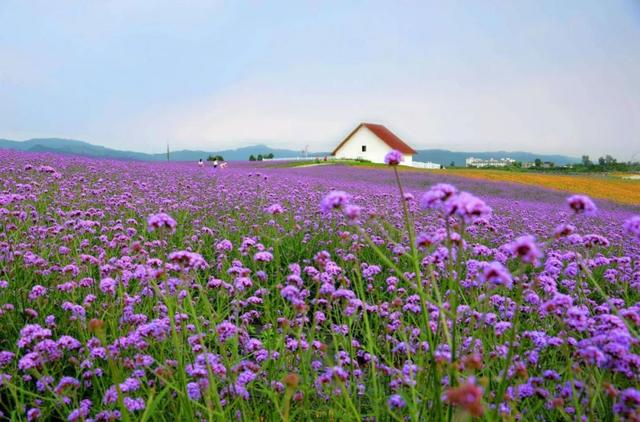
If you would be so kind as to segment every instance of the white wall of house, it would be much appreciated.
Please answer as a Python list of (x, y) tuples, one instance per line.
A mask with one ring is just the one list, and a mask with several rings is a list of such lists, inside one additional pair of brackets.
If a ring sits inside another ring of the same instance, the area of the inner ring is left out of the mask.
[[(364, 159), (376, 163), (384, 163), (384, 157), (392, 148), (379, 138), (370, 130), (363, 125), (351, 137), (336, 153), (335, 157), (339, 159)], [(408, 154), (403, 154), (404, 158), (402, 164), (409, 165), (412, 163), (412, 155)], [(366, 151), (362, 151), (364, 145)]]

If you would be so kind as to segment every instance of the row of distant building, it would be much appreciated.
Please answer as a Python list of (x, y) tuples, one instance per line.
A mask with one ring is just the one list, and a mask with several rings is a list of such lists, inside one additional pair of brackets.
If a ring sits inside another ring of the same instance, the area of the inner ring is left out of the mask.
[[(507, 158), (494, 159), (494, 158), (485, 159), (481, 158), (470, 157), (465, 160), (465, 166), (468, 167), (482, 168), (485, 167), (508, 167), (516, 165), (516, 160), (507, 157)], [(539, 163), (531, 162), (522, 162), (521, 165), (522, 168), (551, 168), (555, 166), (555, 163), (547, 161), (540, 161)]]
[[(418, 152), (383, 125), (370, 123), (360, 123), (334, 149), (331, 154), (331, 159), (365, 160), (374, 163), (383, 163), (387, 153), (392, 150), (399, 151), (403, 156), (402, 165), (421, 168), (434, 169), (445, 168), (441, 164), (430, 162), (420, 162), (413, 160), (413, 156)], [(486, 159), (470, 157), (465, 160), (466, 167), (507, 167), (516, 165), (516, 160), (510, 158)], [(549, 168), (554, 167), (554, 163), (537, 160), (534, 162), (525, 162), (520, 165), (524, 168)]]

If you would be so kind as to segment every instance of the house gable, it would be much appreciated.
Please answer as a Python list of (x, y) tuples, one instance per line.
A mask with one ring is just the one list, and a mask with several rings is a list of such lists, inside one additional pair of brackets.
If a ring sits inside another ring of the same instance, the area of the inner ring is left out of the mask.
[(391, 148), (397, 150), (406, 155), (412, 155), (416, 153), (416, 151), (399, 138), (383, 125), (367, 123), (361, 123), (333, 150), (332, 155), (335, 155), (357, 132), (363, 128), (367, 129), (383, 142)]

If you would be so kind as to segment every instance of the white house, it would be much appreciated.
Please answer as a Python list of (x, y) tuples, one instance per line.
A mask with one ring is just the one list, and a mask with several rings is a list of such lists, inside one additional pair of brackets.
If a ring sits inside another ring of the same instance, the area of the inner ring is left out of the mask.
[(374, 163), (384, 163), (384, 158), (387, 153), (392, 150), (397, 150), (403, 154), (403, 165), (411, 166), (413, 161), (413, 156), (417, 152), (404, 142), (383, 125), (367, 123), (361, 123), (338, 145), (332, 153), (337, 159), (362, 159), (370, 161)]

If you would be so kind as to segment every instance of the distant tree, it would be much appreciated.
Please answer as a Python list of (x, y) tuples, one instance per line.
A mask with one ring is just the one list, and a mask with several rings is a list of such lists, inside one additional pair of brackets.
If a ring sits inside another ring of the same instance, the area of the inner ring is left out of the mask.
[(542, 165), (542, 160), (538, 158), (536, 158), (534, 162), (535, 167), (541, 167)]
[(256, 158), (252, 153), (249, 158), (249, 161), (256, 161)]
[(259, 154), (257, 157), (257, 161), (263, 161), (263, 157), (262, 154)]
[(598, 162), (598, 164), (603, 170), (607, 169), (620, 169), (620, 165), (619, 167), (617, 161), (614, 157), (608, 154), (607, 155), (603, 157), (599, 157)]
[(450, 167), (455, 167), (455, 162), (453, 161), (450, 162)]
[(590, 166), (592, 164), (588, 155), (583, 155), (582, 158), (582, 164), (585, 166)]
[(209, 155), (207, 159), (207, 161), (213, 161), (217, 160), (220, 161), (224, 161), (224, 158), (220, 155)]
[(264, 158), (268, 159), (272, 159), (274, 158), (274, 154), (273, 153), (269, 153), (265, 155)]

